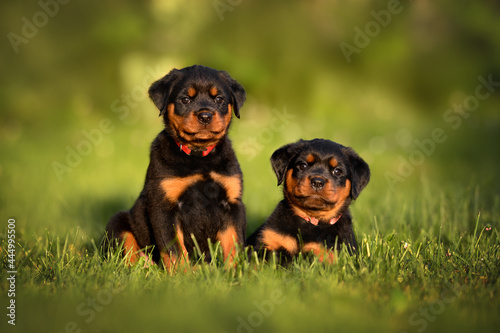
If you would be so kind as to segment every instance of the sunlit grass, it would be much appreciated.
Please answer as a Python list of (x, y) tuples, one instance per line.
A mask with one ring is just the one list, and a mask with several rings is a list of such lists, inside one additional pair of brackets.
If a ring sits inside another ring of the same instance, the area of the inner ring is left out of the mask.
[[(189, 268), (170, 273), (157, 264), (145, 268), (143, 258), (136, 266), (128, 267), (119, 251), (103, 252), (99, 245), (100, 240), (78, 229), (65, 234), (51, 231), (36, 235), (26, 231), (19, 231), (16, 262), (19, 268), (17, 279), (19, 308), (41, 315), (36, 309), (43, 300), (58, 299), (44, 306), (55, 314), (50, 319), (41, 318), (35, 326), (54, 331), (62, 330), (68, 321), (76, 322), (81, 328), (122, 329), (137, 327), (142, 320), (156, 318), (172, 329), (203, 330), (210, 332), (235, 331), (242, 325), (265, 331), (287, 330), (328, 329), (337, 325), (361, 331), (368, 329), (375, 331), (417, 331), (425, 326), (437, 330), (442, 327), (454, 327), (456, 331), (467, 331), (473, 327), (489, 327), (498, 322), (497, 312), (500, 306), (498, 299), (500, 265), (500, 238), (497, 229), (484, 222), (482, 215), (497, 215), (486, 207), (481, 214), (473, 210), (477, 205), (475, 196), (464, 194), (446, 199), (450, 195), (442, 190), (411, 199), (380, 200), (376, 210), (371, 200), (354, 210), (355, 220), (363, 220), (372, 212), (377, 212), (357, 228), (359, 251), (356, 256), (349, 256), (345, 250), (337, 253), (337, 262), (332, 265), (322, 264), (315, 258), (301, 255), (285, 267), (272, 260), (266, 262), (242, 249), (237, 254), (235, 267), (226, 268), (218, 243), (211, 248), (212, 262), (194, 259)], [(20, 326), (35, 329), (34, 321), (19, 321)], [(427, 309), (434, 320), (427, 320), (421, 309)], [(4, 268), (7, 263), (6, 251), (1, 251)], [(6, 249), (4, 236), (0, 248)], [(2, 281), (2, 291), (6, 291), (6, 283)], [(366, 321), (359, 321), (360, 314)], [(152, 327), (161, 327), (153, 322)], [(488, 316), (488, 322), (481, 321)], [(434, 204), (436, 197), (441, 199)]]

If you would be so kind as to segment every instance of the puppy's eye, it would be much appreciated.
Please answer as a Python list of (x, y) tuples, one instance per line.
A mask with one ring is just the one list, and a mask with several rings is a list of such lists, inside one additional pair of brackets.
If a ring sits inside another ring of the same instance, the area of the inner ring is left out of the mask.
[(297, 164), (298, 169), (302, 171), (306, 169), (307, 169), (308, 166), (307, 163), (303, 162), (301, 162)]
[(190, 102), (190, 98), (188, 97), (183, 97), (182, 96), (181, 101), (183, 104), (188, 104)]
[(220, 96), (217, 96), (215, 99), (216, 103), (221, 104), (224, 102), (224, 98)]
[(343, 171), (341, 169), (337, 168), (336, 167), (333, 171), (333, 173), (335, 176), (339, 176), (343, 174)]

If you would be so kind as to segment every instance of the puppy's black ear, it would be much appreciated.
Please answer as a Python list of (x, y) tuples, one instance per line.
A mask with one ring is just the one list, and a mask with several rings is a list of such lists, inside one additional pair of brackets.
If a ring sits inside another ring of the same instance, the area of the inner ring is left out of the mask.
[(351, 181), (351, 198), (355, 200), (368, 183), (370, 179), (370, 170), (368, 165), (351, 147), (347, 147), (343, 149), (344, 154), (348, 157), (350, 165), (352, 178)]
[(166, 75), (162, 78), (154, 82), (150, 87), (148, 92), (150, 98), (156, 106), (160, 111), (159, 117), (161, 116), (166, 112), (169, 96), (171, 95), (173, 86), (175, 82), (179, 79), (181, 75), (181, 70), (173, 69)]
[(288, 144), (278, 149), (272, 154), (271, 159), (271, 164), (276, 175), (278, 182), (278, 186), (284, 182), (286, 173), (289, 168), (290, 164), (300, 151), (304, 144), (303, 140), (299, 140), (298, 142), (294, 143)]
[(233, 106), (234, 113), (237, 118), (240, 118), (239, 110), (242, 106), (246, 99), (246, 93), (243, 87), (226, 72), (224, 71), (219, 71), (219, 75), (226, 81), (230, 88), (232, 100), (231, 103)]

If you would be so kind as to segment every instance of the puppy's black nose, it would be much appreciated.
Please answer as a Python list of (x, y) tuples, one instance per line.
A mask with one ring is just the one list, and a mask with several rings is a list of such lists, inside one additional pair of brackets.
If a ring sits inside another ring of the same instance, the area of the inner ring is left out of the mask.
[(213, 118), (213, 114), (211, 112), (205, 111), (201, 111), (203, 112), (199, 112), (197, 115), (198, 120), (201, 124), (206, 125), (210, 124)]
[(326, 181), (324, 178), (320, 177), (312, 177), (310, 180), (311, 187), (316, 190), (321, 190), (325, 185)]

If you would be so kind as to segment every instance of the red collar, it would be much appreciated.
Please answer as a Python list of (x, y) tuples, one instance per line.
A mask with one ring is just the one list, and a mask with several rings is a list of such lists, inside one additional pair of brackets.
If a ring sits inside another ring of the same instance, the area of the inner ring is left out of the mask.
[[(175, 141), (176, 143), (182, 151), (188, 155), (191, 155), (192, 149), (191, 150), (188, 146), (180, 144), (179, 142)], [(209, 146), (203, 151), (201, 151), (202, 156), (204, 157), (208, 155), (215, 147), (217, 145), (211, 145), (213, 146)]]
[[(315, 226), (317, 226), (319, 222), (319, 219), (313, 217), (307, 216), (298, 215), (299, 217)], [(333, 218), (329, 220), (329, 224), (332, 225), (336, 223), (342, 216), (342, 214), (337, 217)]]

